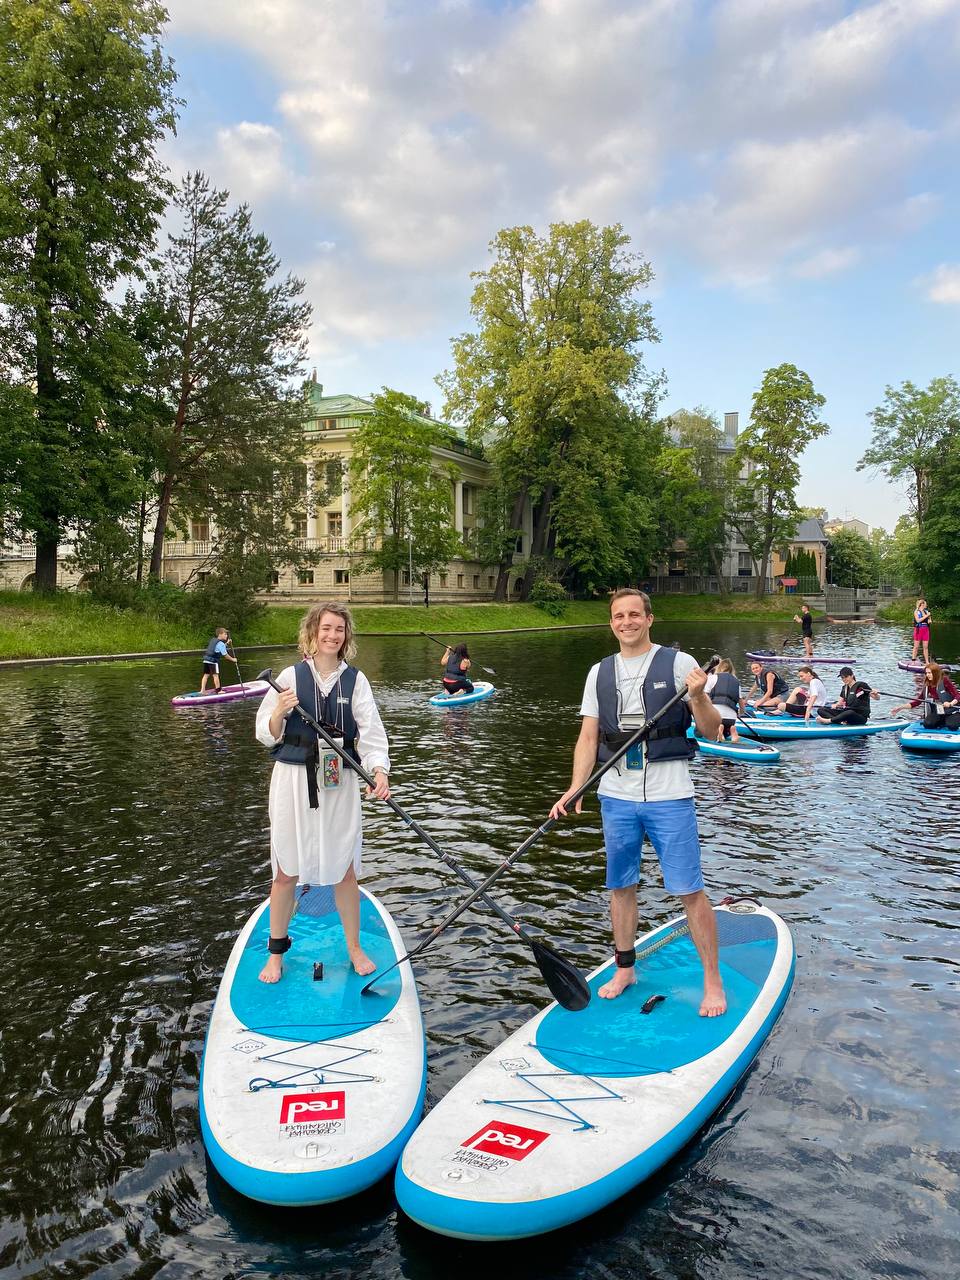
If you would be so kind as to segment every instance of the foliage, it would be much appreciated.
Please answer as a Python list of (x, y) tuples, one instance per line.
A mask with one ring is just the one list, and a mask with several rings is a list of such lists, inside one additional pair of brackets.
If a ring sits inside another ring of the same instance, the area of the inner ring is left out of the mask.
[[(754, 395), (749, 426), (740, 434), (727, 472), (731, 495), (731, 522), (738, 529), (758, 569), (756, 599), (764, 597), (771, 552), (775, 545), (786, 545), (795, 536), (801, 513), (794, 497), (800, 476), (799, 459), (807, 445), (830, 430), (817, 416), (826, 399), (816, 392), (808, 375), (787, 363), (766, 371), (760, 388)], [(745, 480), (740, 477), (745, 468), (749, 470)]]
[(841, 587), (858, 587), (875, 586), (879, 579), (879, 559), (874, 548), (868, 540), (856, 531), (840, 528), (830, 536), (827, 555), (828, 565), (827, 575), (829, 583)]
[(899, 388), (886, 387), (884, 402), (871, 413), (874, 429), (870, 446), (858, 463), (858, 470), (870, 467), (878, 468), (891, 480), (905, 479), (912, 510), (919, 531), (923, 533), (926, 519), (932, 503), (931, 484), (952, 440), (960, 434), (960, 386), (951, 376), (932, 379), (927, 389), (920, 389), (910, 381), (904, 381)]
[(955, 435), (943, 449), (929, 480), (929, 504), (922, 532), (910, 555), (911, 565), (930, 605), (951, 616), (960, 616), (960, 557), (957, 550), (960, 545), (960, 435)]
[(668, 522), (685, 545), (687, 568), (696, 573), (716, 575), (723, 588), (722, 563), (727, 540), (726, 491), (726, 472), (720, 449), (724, 436), (715, 417), (702, 407), (691, 411), (681, 410), (671, 416), (667, 424), (672, 443), (666, 444), (657, 463), (657, 479), (661, 519)]
[(372, 544), (363, 559), (364, 569), (394, 574), (394, 599), (398, 600), (401, 573), (412, 565), (414, 576), (444, 567), (458, 551), (458, 537), (452, 526), (451, 499), (455, 470), (452, 466), (438, 473), (432, 450), (448, 442), (449, 433), (428, 416), (427, 406), (409, 395), (385, 387), (373, 398), (374, 410), (356, 430), (350, 463), (351, 503), (355, 536)]
[(119, 281), (138, 272), (152, 246), (169, 187), (155, 145), (176, 120), (172, 65), (159, 46), (165, 11), (152, 0), (96, 0), (67, 4), (59, 0), (6, 0), (0, 8), (0, 101), (0, 359), (7, 416), (0, 486), (21, 530), (36, 535), (36, 589), (52, 590), (56, 584), (57, 547), (68, 524), (77, 518), (98, 521), (125, 508), (135, 488), (136, 464), (128, 440), (136, 348), (111, 297)]
[[(504, 229), (491, 241), (492, 265), (473, 275), (476, 283), (470, 304), (477, 330), (452, 341), (453, 368), (437, 379), (445, 393), (445, 411), (465, 423), (472, 438), (483, 441), (494, 467), (495, 486), (507, 517), (487, 546), (500, 551), (496, 598), (502, 600), (528, 501), (534, 510), (530, 562), (551, 553), (579, 555), (571, 571), (585, 582), (624, 572), (637, 544), (641, 526), (652, 523), (644, 502), (622, 494), (618, 481), (629, 467), (630, 440), (620, 431), (628, 413), (649, 418), (657, 385), (644, 375), (638, 346), (658, 338), (648, 305), (635, 296), (653, 277), (648, 263), (626, 250), (630, 240), (618, 225), (599, 228), (587, 221), (553, 224), (541, 238), (529, 226)], [(522, 595), (525, 599), (533, 585), (532, 569), (523, 578)]]
[(817, 558), (813, 552), (805, 548), (791, 549), (785, 559), (784, 577), (794, 577), (798, 579), (811, 578), (818, 580), (818, 571)]
[(564, 617), (569, 597), (562, 584), (555, 579), (542, 575), (535, 579), (529, 598), (531, 602), (550, 616), (557, 618)]

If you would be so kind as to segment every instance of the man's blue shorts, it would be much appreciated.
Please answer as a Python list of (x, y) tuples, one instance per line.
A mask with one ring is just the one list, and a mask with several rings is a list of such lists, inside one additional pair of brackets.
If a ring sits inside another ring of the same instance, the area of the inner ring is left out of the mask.
[(644, 802), (636, 802), (608, 796), (600, 796), (601, 811), (607, 860), (607, 889), (625, 888), (639, 883), (641, 850), (645, 834), (649, 837), (660, 863), (665, 887), (670, 894), (680, 896), (694, 893), (704, 889), (699, 841), (693, 798)]

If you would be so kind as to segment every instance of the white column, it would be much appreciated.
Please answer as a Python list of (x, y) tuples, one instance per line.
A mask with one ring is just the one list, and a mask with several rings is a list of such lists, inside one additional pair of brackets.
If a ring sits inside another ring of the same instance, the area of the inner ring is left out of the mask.
[(456, 532), (462, 535), (463, 531), (463, 481), (459, 479), (455, 481), (455, 508), (454, 512), (455, 528)]
[(349, 470), (345, 459), (342, 468), (342, 490), (341, 495), (342, 529), (344, 539), (349, 538), (351, 530), (350, 498)]
[(307, 518), (307, 538), (312, 539), (318, 538), (317, 519), (315, 511), (314, 491), (315, 470), (313, 464), (308, 463), (306, 467), (306, 477), (308, 501)]

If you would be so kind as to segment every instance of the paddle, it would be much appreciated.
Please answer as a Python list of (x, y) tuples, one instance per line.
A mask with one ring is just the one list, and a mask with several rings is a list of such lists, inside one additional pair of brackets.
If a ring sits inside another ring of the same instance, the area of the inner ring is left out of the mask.
[[(453, 648), (443, 641), (432, 635), (421, 631), (421, 635), (432, 640), (446, 649)], [(478, 664), (483, 672), (494, 676), (497, 674), (495, 669)]]
[[(476, 891), (470, 897), (471, 902), (479, 898), (529, 947), (551, 993), (560, 1005), (571, 1011), (580, 1011), (589, 1003), (591, 993), (583, 975), (574, 965), (545, 944), (530, 936), (518, 921), (509, 915), (477, 885), (473, 877), (442, 849), (424, 829), (391, 798), (385, 802), (462, 881)], [(373, 777), (356, 761), (347, 755), (325, 728), (298, 702), (294, 707), (325, 743), (339, 755), (347, 767), (356, 771), (370, 787), (376, 786)], [(363, 994), (384, 975), (425, 949), (425, 942), (374, 978), (361, 989)], [(265, 681), (278, 692), (284, 691), (272, 677), (272, 669), (265, 669), (257, 678)]]
[[(559, 819), (548, 818), (508, 857), (501, 862), (474, 891), (456, 907), (410, 952), (395, 964), (392, 968), (417, 955), (428, 946), (456, 919), (492, 886), (495, 881), (539, 839), (558, 823)], [(687, 695), (684, 688), (673, 697), (657, 712), (646, 720), (587, 780), (583, 785), (566, 799), (566, 806), (574, 805), (607, 771), (621, 760), (633, 746), (643, 739), (666, 713)], [(703, 669), (708, 674), (721, 659), (715, 654)], [(389, 969), (377, 975), (361, 990), (366, 993)]]
[(246, 692), (244, 682), (240, 670), (239, 663), (236, 657), (236, 652), (232, 640), (230, 640), (229, 644), (232, 655), (235, 661), (237, 672), (238, 680), (244, 693)]

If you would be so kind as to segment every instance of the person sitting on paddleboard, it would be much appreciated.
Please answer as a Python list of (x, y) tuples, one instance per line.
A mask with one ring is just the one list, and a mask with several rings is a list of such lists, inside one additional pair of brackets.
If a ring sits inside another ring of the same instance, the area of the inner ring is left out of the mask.
[(820, 707), (817, 718), (820, 723), (863, 725), (867, 723), (871, 713), (870, 698), (879, 699), (880, 694), (872, 689), (865, 681), (856, 679), (853, 669), (847, 665), (839, 670), (839, 676), (844, 686), (839, 700), (831, 706)]
[(753, 702), (755, 707), (759, 709), (768, 708), (775, 711), (778, 707), (780, 700), (788, 693), (788, 686), (786, 680), (777, 672), (770, 667), (765, 667), (762, 661), (754, 659), (750, 663), (750, 669), (754, 676), (754, 689)]
[(911, 661), (916, 661), (921, 644), (923, 649), (923, 660), (926, 665), (930, 662), (929, 647), (931, 614), (927, 606), (925, 599), (921, 597), (917, 601), (913, 616), (914, 623), (913, 634), (913, 647)]
[(208, 679), (212, 678), (214, 691), (218, 692), (221, 687), (219, 671), (219, 662), (223, 657), (238, 665), (236, 658), (228, 652), (227, 644), (229, 640), (229, 634), (226, 628), (218, 627), (209, 642), (203, 655), (203, 664), (201, 685), (199, 691), (201, 695), (205, 693)]
[(259, 977), (270, 984), (282, 977), (282, 957), (292, 944), (287, 932), (293, 912), (297, 884), (334, 886), (335, 899), (353, 969), (363, 977), (377, 968), (361, 948), (359, 936), (362, 830), (359, 778), (334, 751), (328, 748), (294, 708), (298, 702), (342, 744), (345, 753), (374, 775), (376, 786), (365, 793), (386, 801), (390, 795), (388, 776), (390, 765), (387, 737), (367, 677), (346, 661), (355, 655), (353, 623), (349, 610), (338, 602), (315, 604), (301, 621), (298, 644), (303, 660), (283, 670), (276, 681), (284, 691), (268, 690), (257, 713), (256, 736), (275, 756), (269, 795), (271, 870), (269, 957)]
[[(644, 721), (686, 688), (688, 696), (667, 712), (645, 741), (632, 747), (621, 762), (602, 775), (599, 788), (616, 959), (615, 975), (597, 991), (600, 998), (615, 999), (636, 981), (637, 894), (643, 841), (647, 834), (659, 859), (667, 892), (681, 899), (704, 972), (704, 992), (699, 1014), (710, 1017), (724, 1013), (727, 1005), (719, 970), (716, 924), (713, 909), (705, 893), (689, 760), (695, 745), (685, 737), (692, 718), (700, 735), (711, 741), (718, 736), (720, 714), (705, 692), (706, 675), (691, 655), (652, 643), (649, 632), (654, 620), (648, 595), (635, 589), (621, 589), (610, 597), (610, 626), (619, 643), (619, 652), (594, 665), (588, 673), (581, 708), (582, 723), (574, 754), (571, 785), (549, 811), (554, 822), (567, 814), (566, 803), (589, 778), (597, 759), (607, 760)], [(582, 797), (576, 801), (575, 812), (581, 812)]]
[(802, 603), (800, 615), (794, 615), (794, 621), (801, 624), (803, 642), (806, 658), (813, 659), (813, 632), (812, 628), (813, 622), (812, 615), (808, 604)]
[(937, 663), (928, 663), (925, 668), (923, 690), (917, 698), (891, 708), (891, 716), (909, 708), (915, 708), (923, 704), (925, 709), (923, 723), (925, 728), (935, 728), (960, 729), (960, 693), (952, 681)]
[(465, 676), (472, 665), (466, 644), (460, 644), (455, 647), (447, 646), (440, 660), (441, 665), (445, 666), (445, 672), (442, 678), (445, 694), (454, 695), (463, 693), (468, 694), (474, 692), (474, 684)]
[(721, 659), (714, 672), (707, 676), (706, 691), (720, 714), (721, 722), (717, 737), (718, 742), (727, 739), (734, 743), (740, 742), (736, 727), (737, 714), (744, 711), (744, 701), (741, 695), (740, 685), (731, 660)]
[(827, 697), (825, 686), (810, 666), (799, 666), (798, 675), (803, 683), (795, 688), (787, 699), (778, 703), (778, 711), (802, 717), (809, 723), (816, 709), (826, 704)]

